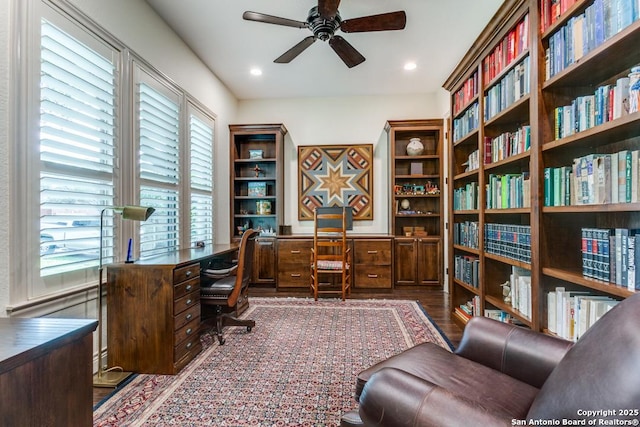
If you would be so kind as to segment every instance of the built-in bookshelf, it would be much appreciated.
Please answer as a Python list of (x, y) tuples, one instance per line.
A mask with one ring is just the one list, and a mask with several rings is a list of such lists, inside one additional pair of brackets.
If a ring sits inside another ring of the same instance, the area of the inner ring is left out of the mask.
[[(608, 1), (598, 0), (506, 0), (443, 86), (451, 92), (452, 137), (449, 148), (453, 161), (450, 174), (451, 206), (450, 289), (454, 318), (464, 325), (468, 319), (464, 307), (474, 307), (473, 315), (487, 315), (574, 339), (617, 301), (638, 292), (635, 270), (639, 252), (635, 235), (640, 233), (640, 113), (638, 107), (640, 93), (640, 5), (637, 0)], [(482, 113), (473, 129), (455, 129), (465, 122), (466, 110), (475, 102)], [(465, 96), (471, 75), (481, 82), (475, 89), (478, 97)]]
[(283, 224), (283, 215), (284, 203), (283, 187), (284, 137), (287, 131), (284, 125), (278, 124), (254, 125), (230, 125), (231, 155), (231, 200), (230, 204), (231, 226), (231, 237), (238, 240), (246, 228), (252, 228), (260, 231), (261, 236), (276, 236), (279, 226)]
[[(427, 119), (423, 120), (400, 120), (388, 121), (386, 125), (389, 144), (390, 197), (389, 206), (389, 229), (394, 238), (395, 253), (394, 284), (398, 286), (441, 286), (444, 273), (442, 266), (443, 255), (444, 227), (443, 196), (441, 192), (444, 182), (442, 159), (444, 132), (442, 119)], [(413, 148), (414, 143), (419, 148), (416, 152)]]

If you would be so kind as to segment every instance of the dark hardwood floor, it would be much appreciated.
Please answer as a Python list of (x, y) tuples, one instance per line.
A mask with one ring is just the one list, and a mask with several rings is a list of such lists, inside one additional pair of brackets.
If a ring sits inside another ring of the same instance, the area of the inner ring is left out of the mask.
[[(454, 346), (459, 344), (462, 334), (462, 330), (455, 324), (450, 315), (450, 309), (448, 295), (441, 290), (437, 289), (422, 289), (418, 290), (410, 289), (404, 290), (394, 289), (393, 293), (379, 293), (356, 291), (352, 292), (351, 299), (365, 299), (378, 298), (416, 300), (420, 302), (431, 318), (440, 328)], [(250, 296), (271, 297), (309, 297), (309, 291), (305, 289), (286, 291), (277, 291), (272, 288), (252, 288), (250, 290)], [(93, 392), (93, 397), (94, 405), (114, 391), (110, 388), (100, 388), (94, 387)]]

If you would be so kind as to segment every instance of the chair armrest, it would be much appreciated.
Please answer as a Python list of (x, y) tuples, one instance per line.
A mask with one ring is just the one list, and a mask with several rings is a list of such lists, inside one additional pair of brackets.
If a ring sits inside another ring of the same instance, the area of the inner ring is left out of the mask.
[(551, 372), (572, 346), (573, 342), (550, 336), (521, 327), (504, 323), (484, 317), (478, 316), (472, 318), (466, 325), (459, 347), (455, 350), (455, 354), (499, 371), (535, 387), (540, 388)]
[(393, 368), (383, 368), (371, 377), (365, 386), (360, 398), (359, 415), (365, 425), (401, 427), (399, 426), (504, 426), (511, 425), (511, 418), (505, 419), (474, 402), (462, 396), (450, 392), (430, 382), (403, 371)]
[(232, 275), (236, 275), (238, 267), (238, 263), (229, 268), (219, 269), (204, 269), (201, 274), (209, 278), (216, 279), (227, 277)]

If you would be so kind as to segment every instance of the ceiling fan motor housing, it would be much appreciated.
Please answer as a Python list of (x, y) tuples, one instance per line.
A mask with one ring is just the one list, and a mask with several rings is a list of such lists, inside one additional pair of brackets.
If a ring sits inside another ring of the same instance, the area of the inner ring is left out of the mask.
[(336, 30), (340, 27), (342, 20), (338, 11), (333, 19), (328, 20), (320, 16), (317, 5), (311, 9), (308, 16), (307, 21), (308, 24), (315, 37), (323, 41), (331, 40)]

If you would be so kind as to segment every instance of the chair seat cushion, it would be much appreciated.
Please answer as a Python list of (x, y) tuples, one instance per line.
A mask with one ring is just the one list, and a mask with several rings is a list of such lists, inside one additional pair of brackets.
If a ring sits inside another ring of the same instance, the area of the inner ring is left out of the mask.
[(222, 298), (226, 299), (230, 295), (234, 288), (236, 280), (236, 276), (229, 276), (222, 279), (218, 280), (214, 282), (209, 285), (201, 287), (201, 297), (205, 298), (209, 297), (218, 298)]
[[(317, 261), (318, 270), (342, 270), (343, 268), (343, 262), (341, 261), (325, 260), (321, 260)], [(346, 266), (347, 270), (349, 268), (349, 264), (347, 262)]]
[(423, 379), (472, 401), (478, 402), (489, 411), (498, 416), (502, 416), (511, 419), (523, 419), (527, 413), (531, 404), (538, 393), (539, 389), (487, 367), (454, 354), (433, 343), (423, 343), (379, 363), (363, 371), (358, 375), (356, 387), (356, 398), (358, 399), (364, 386), (373, 373), (384, 367), (393, 367), (404, 371)]

